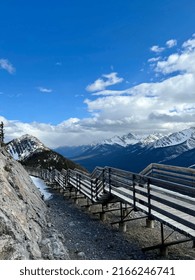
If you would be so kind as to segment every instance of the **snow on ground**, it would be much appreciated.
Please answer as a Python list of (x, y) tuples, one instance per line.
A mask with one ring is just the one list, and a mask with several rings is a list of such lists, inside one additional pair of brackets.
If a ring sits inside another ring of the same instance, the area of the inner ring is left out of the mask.
[(39, 178), (32, 176), (30, 176), (32, 180), (36, 187), (40, 190), (41, 194), (45, 195), (44, 196), (44, 200), (47, 200), (51, 198), (52, 196), (53, 195), (49, 192), (49, 188), (44, 182), (44, 181)]

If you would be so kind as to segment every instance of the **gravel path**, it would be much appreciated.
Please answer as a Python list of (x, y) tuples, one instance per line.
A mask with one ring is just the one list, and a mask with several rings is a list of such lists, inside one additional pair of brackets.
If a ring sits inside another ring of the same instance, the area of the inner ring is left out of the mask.
[[(108, 222), (101, 222), (97, 214), (95, 215), (86, 210), (85, 208), (75, 204), (72, 199), (65, 198), (64, 196), (55, 190), (51, 190), (53, 195), (51, 199), (46, 202), (48, 206), (48, 225), (55, 228), (60, 233), (64, 235), (64, 246), (69, 250), (70, 259), (76, 260), (79, 259), (97, 260), (110, 259), (126, 260), (131, 259), (137, 260), (152, 259), (195, 259), (195, 250), (191, 248), (191, 244), (187, 243), (171, 247), (168, 257), (163, 257), (159, 256), (159, 252), (157, 250), (149, 251), (145, 253), (142, 252), (141, 248), (145, 246), (150, 246), (160, 242), (159, 228), (159, 224), (153, 229), (149, 229), (145, 227), (145, 219), (135, 221), (130, 223), (127, 233), (122, 233), (116, 228), (111, 227)], [(176, 238), (179, 238), (177, 234)]]

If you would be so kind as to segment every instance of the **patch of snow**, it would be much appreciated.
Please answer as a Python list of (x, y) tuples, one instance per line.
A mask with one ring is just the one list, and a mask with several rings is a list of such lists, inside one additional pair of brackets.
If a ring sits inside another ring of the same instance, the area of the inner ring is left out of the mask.
[(43, 196), (44, 196), (44, 200), (48, 200), (51, 199), (52, 195), (49, 191), (49, 187), (44, 183), (44, 181), (39, 178), (32, 176), (30, 176), (32, 180), (35, 185), (40, 191)]
[(9, 147), (9, 152), (15, 160), (19, 160), (19, 157), (17, 152), (13, 149), (11, 145)]

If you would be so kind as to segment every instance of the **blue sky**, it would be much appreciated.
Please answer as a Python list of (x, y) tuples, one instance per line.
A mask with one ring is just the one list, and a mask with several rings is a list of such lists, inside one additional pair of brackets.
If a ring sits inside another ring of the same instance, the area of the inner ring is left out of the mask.
[(78, 0), (50, 0), (46, 1), (36, 0), (2, 0), (0, 4), (1, 15), (0, 20), (0, 120), (4, 121), (7, 140), (29, 133), (41, 139), (47, 146), (72, 145), (86, 144), (102, 139), (131, 132), (137, 133), (168, 132), (193, 126), (195, 118), (195, 64), (195, 1), (191, 0), (138, 0), (134, 1), (124, 0), (100, 0), (96, 1)]

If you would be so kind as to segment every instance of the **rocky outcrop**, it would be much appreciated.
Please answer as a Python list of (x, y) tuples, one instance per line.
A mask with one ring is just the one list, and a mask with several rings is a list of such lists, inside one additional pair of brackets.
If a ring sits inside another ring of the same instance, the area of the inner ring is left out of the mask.
[(48, 227), (49, 221), (47, 221), (47, 207), (41, 197), (40, 193), (20, 163), (16, 162), (3, 148), (0, 148), (0, 259), (8, 260), (23, 259), (68, 259), (69, 257), (66, 248), (63, 247), (61, 235), (49, 226)]

